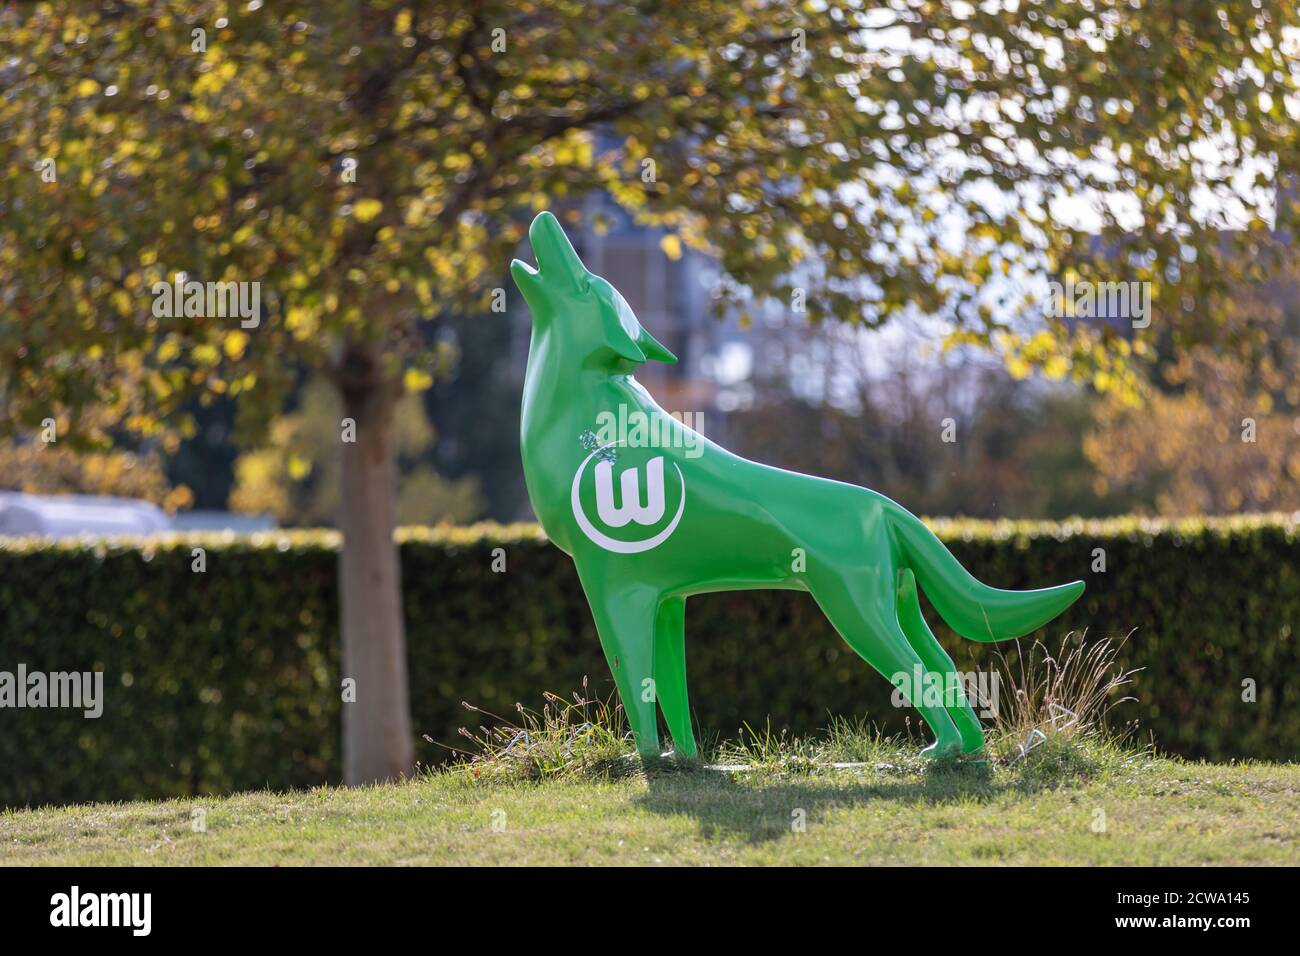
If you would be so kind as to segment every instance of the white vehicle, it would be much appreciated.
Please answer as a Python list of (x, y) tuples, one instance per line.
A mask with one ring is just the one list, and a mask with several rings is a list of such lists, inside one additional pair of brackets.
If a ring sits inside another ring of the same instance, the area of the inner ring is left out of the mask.
[(0, 536), (16, 536), (31, 535), (51, 537), (134, 535), (150, 535), (172, 530), (173, 522), (164, 511), (151, 503), (142, 500), (101, 496), (77, 495), (42, 496), (0, 491)]

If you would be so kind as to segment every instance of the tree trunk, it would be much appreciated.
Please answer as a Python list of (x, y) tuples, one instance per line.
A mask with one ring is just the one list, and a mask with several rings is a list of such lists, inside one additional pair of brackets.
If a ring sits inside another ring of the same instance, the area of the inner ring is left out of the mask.
[[(414, 754), (411, 727), (399, 557), (395, 541), (396, 460), (394, 442), (394, 396), (379, 379), (374, 354), (354, 346), (344, 360), (345, 377), (340, 382), (345, 416), (355, 423), (354, 441), (349, 441), (344, 421), (339, 521), (343, 539), (339, 570), (344, 678), (354, 680), (355, 700), (343, 702), (343, 760), (345, 785), (358, 785), (399, 778), (413, 772)], [(347, 376), (348, 371), (361, 371), (360, 376)]]

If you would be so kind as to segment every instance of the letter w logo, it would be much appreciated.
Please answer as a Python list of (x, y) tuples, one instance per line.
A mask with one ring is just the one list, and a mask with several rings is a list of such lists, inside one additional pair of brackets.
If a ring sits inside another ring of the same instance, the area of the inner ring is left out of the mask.
[(597, 511), (602, 522), (613, 528), (622, 528), (632, 521), (645, 526), (652, 525), (662, 519), (665, 509), (664, 480), (664, 461), (662, 456), (652, 459), (647, 466), (647, 500), (645, 506), (641, 506), (639, 475), (636, 468), (629, 468), (620, 475), (622, 507), (617, 507), (614, 501), (612, 464), (607, 461), (599, 461), (595, 468), (595, 476)]

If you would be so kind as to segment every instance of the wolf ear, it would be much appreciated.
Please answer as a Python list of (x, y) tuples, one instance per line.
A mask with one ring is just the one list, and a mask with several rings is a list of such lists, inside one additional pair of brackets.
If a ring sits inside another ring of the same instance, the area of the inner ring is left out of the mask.
[(590, 274), (577, 255), (567, 236), (555, 216), (548, 211), (543, 211), (534, 220), (529, 229), (529, 238), (543, 282), (556, 284), (556, 288), (569, 288), (580, 291), (590, 279)]
[(659, 342), (642, 327), (638, 327), (635, 340), (621, 322), (614, 322), (606, 330), (606, 343), (619, 356), (638, 364), (651, 360), (672, 364), (677, 362), (676, 356)]
[(632, 338), (624, 327), (621, 322), (614, 321), (607, 330), (605, 337), (607, 346), (621, 357), (637, 364), (642, 364), (647, 360), (647, 356), (642, 350), (637, 341)]
[(647, 359), (670, 364), (674, 364), (678, 361), (676, 356), (642, 327), (636, 343)]
[(532, 309), (542, 304), (541, 290), (541, 280), (537, 270), (518, 259), (513, 259), (510, 265), (510, 273), (516, 285)]

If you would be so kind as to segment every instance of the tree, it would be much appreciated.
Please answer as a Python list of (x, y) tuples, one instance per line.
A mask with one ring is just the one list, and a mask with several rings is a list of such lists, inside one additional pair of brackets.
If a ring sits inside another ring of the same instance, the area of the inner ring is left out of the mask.
[[(270, 424), (268, 443), (244, 452), (235, 463), (235, 485), (228, 500), (232, 511), (272, 514), (280, 523), (302, 525), (334, 525), (340, 508), (337, 446), (340, 417), (337, 392), (323, 379), (311, 379), (303, 388), (295, 411), (277, 417)], [(474, 477), (447, 480), (421, 461), (435, 444), (435, 430), (427, 418), (420, 396), (412, 393), (399, 400), (394, 407), (394, 445), (400, 472), (395, 509), (399, 524), (469, 523), (480, 516), (484, 505)]]
[(192, 500), (190, 491), (185, 485), (171, 486), (163, 471), (159, 455), (153, 452), (141, 454), (125, 449), (114, 449), (86, 453), (37, 441), (0, 443), (0, 470), (4, 483), (3, 488), (39, 495), (79, 494), (130, 497), (149, 501), (169, 511), (188, 506)]
[(1155, 389), (1140, 409), (1105, 401), (1085, 440), (1085, 450), (1095, 466), (1098, 493), (1128, 492), (1144, 500), (1147, 509), (1166, 516), (1236, 513), (1242, 511), (1293, 511), (1300, 507), (1300, 350), (1300, 253), (1293, 249), (1286, 252), (1288, 266), (1280, 277), (1267, 283), (1240, 286), (1224, 328), (1235, 344), (1230, 350), (1199, 345), (1162, 361), (1153, 372)]
[[(814, 316), (881, 324), (909, 307), (950, 316), (967, 339), (1004, 346), (1014, 358), (1122, 387), (1146, 341), (1086, 323), (1029, 336), (1023, 321), (1036, 307), (992, 280), (1029, 264), (1091, 280), (1114, 274), (1152, 283), (1158, 323), (1191, 337), (1212, 331), (1219, 255), (1259, 238), (1258, 210), (1272, 171), (1295, 168), (1295, 60), (1284, 52), (1283, 28), (1298, 20), (1293, 5), (1041, 0), (1008, 5), (899, 0), (872, 11), (857, 3), (788, 6), (757, 0), (681, 4), (552, 2), (240, 4), (209, 0), (88, 0), (7, 6), (0, 15), (0, 383), (8, 424), (28, 429), (53, 414), (71, 442), (104, 441), (79, 415), (89, 405), (121, 410), (124, 423), (149, 438), (193, 427), (176, 409), (197, 390), (239, 396), (247, 432), (271, 418), (298, 365), (321, 371), (336, 387), (356, 438), (341, 449), (343, 663), (359, 694), (344, 710), (345, 780), (379, 780), (410, 770), (412, 755), (394, 520), (393, 407), (401, 393), (429, 384), (423, 326), (450, 314), (488, 309), (531, 212), (602, 187), (643, 222), (666, 228), (670, 253), (683, 243), (712, 254), (736, 281), (719, 299), (799, 298)], [(241, 321), (208, 305), (154, 310), (179, 272), (193, 281), (238, 283), (260, 315)], [(1226, 241), (1193, 200), (1230, 197), (1250, 226)], [(1052, 217), (1050, 202), (1063, 192), (1080, 197), (1096, 212), (1096, 231)], [(141, 384), (141, 406), (124, 407), (124, 382)], [(1295, 204), (1285, 203), (1276, 222), (1290, 228)], [(1221, 163), (1202, 157), (1213, 138)]]

